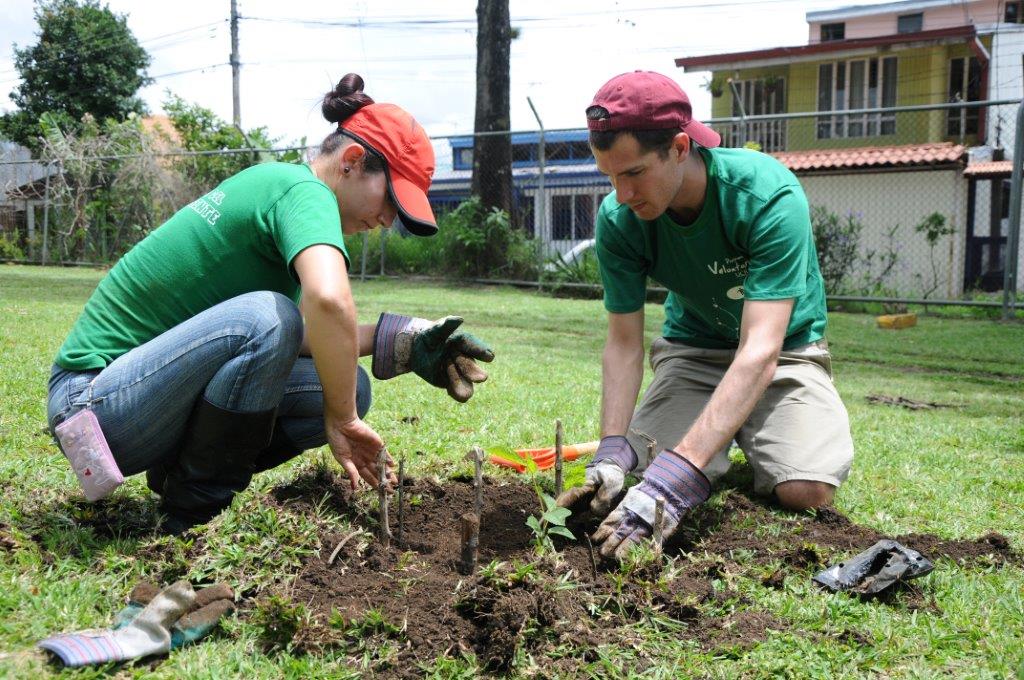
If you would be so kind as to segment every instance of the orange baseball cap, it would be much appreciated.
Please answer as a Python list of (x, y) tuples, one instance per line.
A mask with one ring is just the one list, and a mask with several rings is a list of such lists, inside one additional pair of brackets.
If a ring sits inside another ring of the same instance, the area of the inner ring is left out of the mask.
[(427, 196), (435, 168), (435, 157), (432, 145), (424, 130), (409, 113), (394, 104), (375, 103), (362, 107), (343, 122), (340, 127), (348, 135), (380, 154), (386, 160), (388, 191), (398, 211), (401, 224), (409, 232), (418, 236), (432, 236), (439, 230)]

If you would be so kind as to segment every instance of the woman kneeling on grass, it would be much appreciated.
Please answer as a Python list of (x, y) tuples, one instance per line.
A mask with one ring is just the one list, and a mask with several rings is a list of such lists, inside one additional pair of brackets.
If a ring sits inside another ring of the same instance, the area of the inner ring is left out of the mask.
[(254, 473), (277, 466), (307, 449), (328, 444), (355, 488), (361, 478), (376, 485), (376, 460), (385, 443), (362, 419), (371, 405), (371, 382), (356, 357), (373, 354), (373, 375), (382, 380), (411, 370), (463, 402), (486, 376), (473, 360), (493, 360), (492, 350), (469, 334), (453, 333), (462, 320), (453, 316), (434, 322), (384, 312), (376, 325), (358, 326), (347, 275), (349, 260), (342, 236), (392, 224), (421, 237), (438, 231), (426, 194), (434, 169), (434, 153), (424, 130), (399, 106), (373, 103), (358, 75), (349, 74), (323, 99), (324, 118), (337, 125), (310, 166), (268, 162), (242, 171), (178, 212), (128, 252), (99, 283), (57, 355), (49, 383), (48, 423), (91, 500), (106, 494), (126, 476), (146, 471), (148, 487), (160, 495), (164, 531), (176, 534), (212, 518), (248, 485)]

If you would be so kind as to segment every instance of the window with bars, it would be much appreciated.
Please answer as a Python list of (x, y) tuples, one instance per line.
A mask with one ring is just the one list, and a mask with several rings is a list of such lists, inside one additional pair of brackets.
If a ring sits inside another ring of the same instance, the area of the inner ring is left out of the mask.
[[(732, 117), (739, 117), (743, 112), (748, 116), (785, 113), (785, 77), (769, 77), (765, 78), (739, 81), (733, 81), (741, 98), (733, 97), (732, 106)], [(740, 106), (742, 101), (742, 112)]]
[[(891, 108), (896, 105), (897, 57), (859, 59), (828, 63), (819, 65), (818, 96), (818, 111), (832, 111)], [(895, 113), (882, 111), (818, 117), (817, 139), (869, 137), (895, 134)]]
[[(738, 118), (745, 116), (754, 116), (785, 113), (786, 82), (784, 76), (767, 76), (762, 78), (738, 81), (734, 81), (735, 93), (732, 99), (732, 116)], [(723, 136), (723, 144), (727, 146), (740, 146), (748, 142), (758, 142), (764, 152), (783, 151), (786, 146), (787, 120), (747, 120), (715, 128)]]
[[(975, 57), (960, 57), (951, 60), (950, 65), (948, 96), (950, 102), (973, 101), (978, 101), (982, 100), (981, 83), (981, 64)], [(947, 113), (947, 136), (956, 137), (978, 133), (980, 108), (950, 109)]]
[(606, 194), (599, 194), (586, 193), (582, 194), (560, 194), (551, 196), (551, 216), (552, 240), (581, 240), (593, 237), (594, 217), (596, 213), (596, 208)]

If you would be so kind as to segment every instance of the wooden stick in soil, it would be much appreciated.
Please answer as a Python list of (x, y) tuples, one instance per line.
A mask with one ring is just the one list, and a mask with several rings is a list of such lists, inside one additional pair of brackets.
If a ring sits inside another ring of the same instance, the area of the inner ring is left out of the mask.
[(663, 546), (664, 514), (665, 498), (662, 496), (658, 496), (655, 501), (655, 511), (653, 533), (653, 544), (655, 555), (661, 555)]
[(555, 461), (554, 465), (555, 475), (555, 497), (562, 495), (564, 485), (563, 476), (563, 443), (564, 435), (562, 423), (560, 419), (556, 419), (555, 450)]
[(592, 543), (588, 534), (584, 533), (584, 537), (586, 540), (590, 562), (591, 569), (592, 581), (596, 583), (597, 579), (597, 573), (596, 560)]
[(405, 469), (405, 460), (403, 457), (399, 462), (398, 480), (397, 501), (398, 507), (397, 511), (398, 515), (398, 524), (396, 537), (396, 541), (401, 545), (404, 537), (404, 491)]
[(475, 494), (474, 505), (474, 512), (477, 518), (477, 522), (482, 517), (483, 501), (483, 484), (482, 480), (484, 456), (486, 456), (480, 447), (473, 447), (474, 467), (474, 490)]
[(459, 565), (461, 573), (465, 575), (473, 575), (477, 567), (479, 540), (479, 517), (473, 513), (466, 513), (461, 516), (460, 522), (461, 552)]
[(382, 448), (378, 456), (378, 481), (380, 540), (384, 549), (390, 549), (391, 534), (389, 525), (388, 506), (388, 488), (387, 463), (389, 456), (386, 448)]

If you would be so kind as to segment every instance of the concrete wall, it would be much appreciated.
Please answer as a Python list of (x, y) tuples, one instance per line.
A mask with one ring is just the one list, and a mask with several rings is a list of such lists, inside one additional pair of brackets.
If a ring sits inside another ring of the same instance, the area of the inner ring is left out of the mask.
[[(899, 253), (898, 262), (886, 285), (903, 296), (916, 296), (931, 287), (932, 276), (931, 251), (923, 234), (914, 233), (914, 226), (934, 211), (943, 214), (956, 231), (952, 236), (941, 238), (934, 250), (934, 259), (937, 264), (939, 287), (930, 297), (937, 298), (953, 298), (959, 296), (963, 289), (965, 222), (967, 199), (967, 182), (958, 170), (936, 170), (931, 171), (869, 173), (834, 175), (802, 175), (800, 179), (811, 206), (822, 205), (843, 217), (852, 212), (864, 223), (860, 244), (861, 254), (873, 250), (886, 253), (891, 247), (886, 234), (896, 225), (900, 225), (892, 245)], [(862, 269), (853, 273), (852, 280), (859, 280), (865, 273)]]

